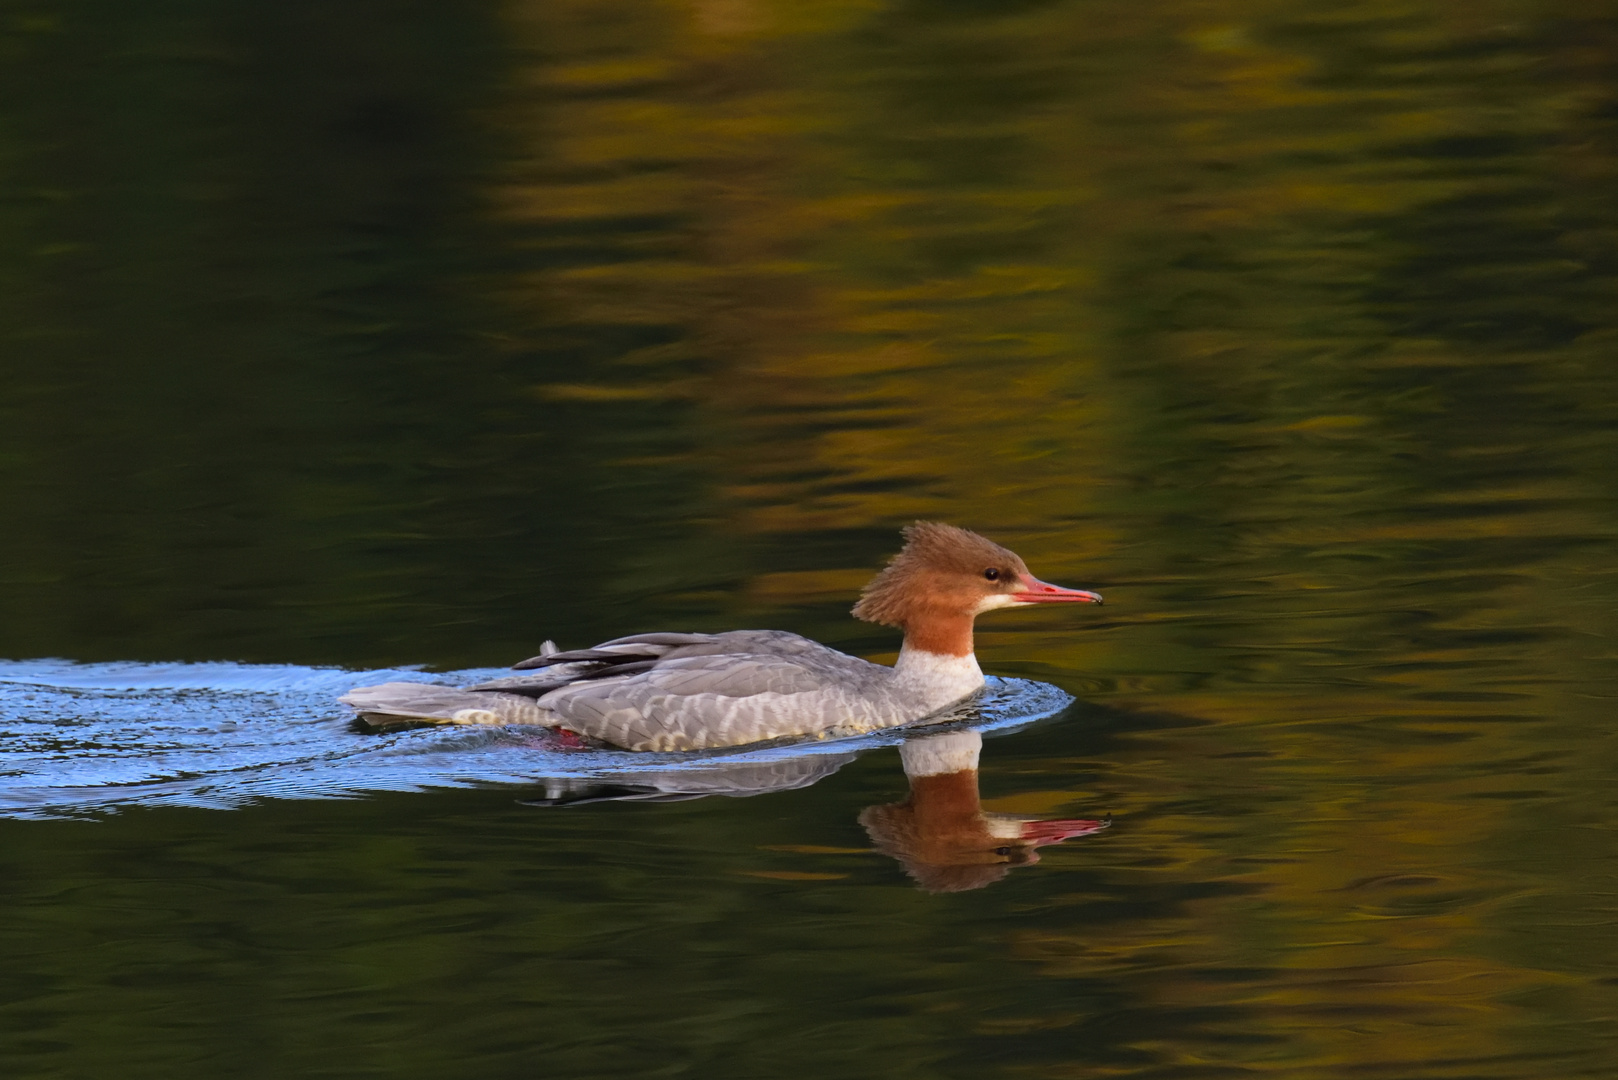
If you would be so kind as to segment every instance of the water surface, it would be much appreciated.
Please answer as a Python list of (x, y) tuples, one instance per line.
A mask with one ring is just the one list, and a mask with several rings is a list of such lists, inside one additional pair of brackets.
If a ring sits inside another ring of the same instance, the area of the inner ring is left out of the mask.
[(585, 796), (594, 786), (630, 785), (675, 794), (749, 796), (816, 783), (865, 751), (952, 729), (1005, 734), (1064, 712), (1074, 699), (1046, 683), (998, 678), (966, 704), (923, 722), (851, 738), (773, 742), (715, 752), (637, 753), (563, 743), (547, 729), (521, 726), (405, 726), (373, 736), (335, 699), (355, 686), (395, 680), (471, 686), (509, 672), (494, 668), (424, 675), (410, 670), (354, 672), (287, 665), (74, 663), (45, 661), (0, 666), (0, 816), (66, 817), (148, 806), (235, 808), (274, 798), (346, 798), (379, 791), (502, 785), (548, 788), (550, 798)]

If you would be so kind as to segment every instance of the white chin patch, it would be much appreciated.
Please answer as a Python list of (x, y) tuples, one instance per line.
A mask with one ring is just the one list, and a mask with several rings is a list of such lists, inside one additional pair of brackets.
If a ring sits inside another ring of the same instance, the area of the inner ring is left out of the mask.
[(1025, 602), (1018, 601), (1013, 594), (997, 593), (985, 597), (978, 605), (975, 610), (976, 614), (992, 610), (1009, 607), (1028, 606)]
[(988, 831), (993, 837), (1001, 839), (1022, 839), (1025, 819), (1008, 815), (990, 814), (984, 814), (984, 822)]

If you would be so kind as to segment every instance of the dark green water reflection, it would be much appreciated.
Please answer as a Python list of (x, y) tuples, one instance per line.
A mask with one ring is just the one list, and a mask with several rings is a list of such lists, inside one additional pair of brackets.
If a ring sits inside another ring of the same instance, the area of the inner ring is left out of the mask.
[(1618, 297), (1618, 7), (1607, 0), (910, 3), (598, 0), (489, 3), (16, 0), (0, 20), (0, 656), (478, 667), (645, 628), (785, 627), (875, 657), (896, 643), (843, 613), (906, 520), (930, 516), (981, 529), (1020, 551), (1043, 578), (1103, 589), (1107, 609), (991, 615), (978, 640), (987, 670), (1051, 681), (1092, 704), (1051, 725), (990, 744), (982, 784), (993, 809), (1066, 816), (1112, 809), (1116, 825), (980, 892), (928, 897), (867, 846), (858, 811), (905, 790), (894, 755), (870, 754), (813, 788), (756, 798), (541, 812), (496, 790), (264, 804), (234, 812), (146, 809), (91, 822), (0, 821), (0, 1059), (9, 1075), (533, 1075), (1514, 1078), (1608, 1076), (1618, 1067), (1613, 773)]

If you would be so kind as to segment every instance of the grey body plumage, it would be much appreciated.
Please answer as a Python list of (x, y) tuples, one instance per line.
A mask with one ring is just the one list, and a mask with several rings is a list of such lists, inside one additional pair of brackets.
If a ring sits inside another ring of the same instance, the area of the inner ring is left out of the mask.
[(899, 678), (895, 669), (849, 656), (800, 636), (782, 631), (751, 630), (712, 634), (649, 634), (616, 639), (591, 649), (543, 654), (516, 666), (526, 672), (464, 688), (418, 683), (392, 683), (358, 689), (342, 698), (364, 717), (421, 719), (455, 723), (539, 724), (564, 727), (587, 737), (631, 750), (680, 751), (739, 745), (773, 739), (859, 733), (917, 720), (967, 694), (946, 691), (946, 701), (926, 686)]

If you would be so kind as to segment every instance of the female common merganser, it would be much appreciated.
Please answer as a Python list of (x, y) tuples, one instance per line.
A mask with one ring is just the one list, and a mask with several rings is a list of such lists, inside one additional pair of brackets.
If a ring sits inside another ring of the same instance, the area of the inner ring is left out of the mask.
[(1041, 603), (1103, 602), (1096, 592), (1058, 587), (1033, 578), (1018, 555), (966, 529), (920, 521), (904, 530), (905, 547), (864, 589), (852, 612), (856, 618), (903, 629), (905, 639), (896, 665), (892, 668), (849, 656), (795, 634), (778, 631), (735, 631), (715, 634), (651, 633), (615, 639), (589, 649), (559, 652), (548, 641), (540, 654), (513, 667), (545, 670), (463, 688), (399, 682), (355, 689), (341, 699), (375, 727), (402, 720), (468, 724), (534, 724), (565, 729), (590, 739), (634, 751), (682, 751), (742, 745), (766, 740), (856, 734), (921, 720), (978, 692), (985, 680), (973, 653), (973, 620), (983, 611)]

